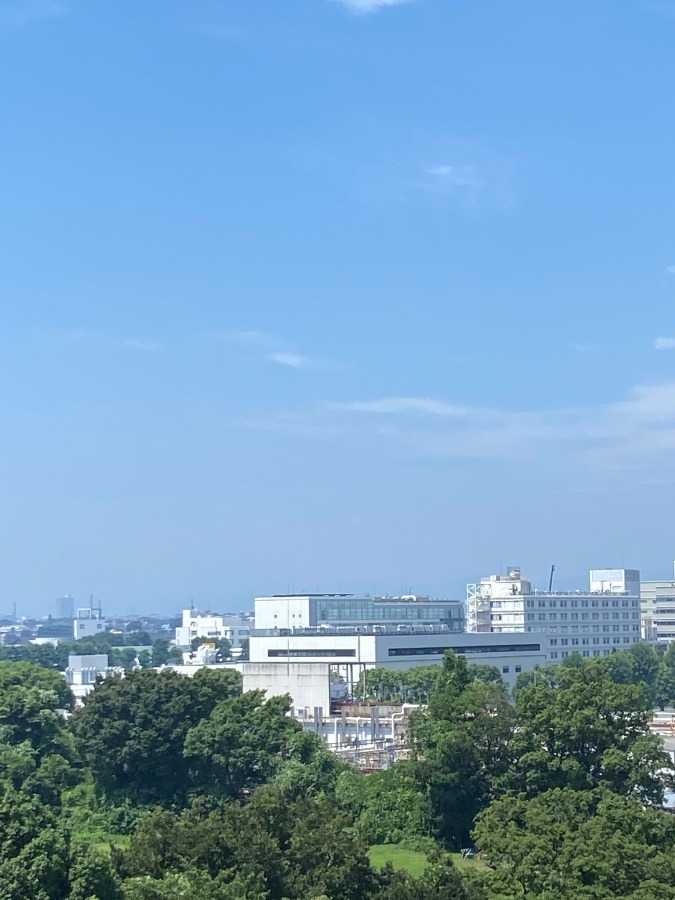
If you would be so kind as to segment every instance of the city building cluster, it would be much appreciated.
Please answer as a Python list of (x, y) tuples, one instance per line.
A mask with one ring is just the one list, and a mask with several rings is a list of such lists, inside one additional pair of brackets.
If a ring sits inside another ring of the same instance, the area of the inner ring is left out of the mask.
[[(642, 641), (667, 644), (675, 640), (675, 580), (641, 581), (639, 570), (619, 568), (591, 569), (587, 587), (571, 590), (553, 590), (553, 569), (548, 590), (536, 590), (516, 566), (468, 585), (466, 599), (434, 599), (423, 595), (379, 596), (346, 593), (282, 594), (256, 597), (252, 613), (222, 614), (197, 610), (192, 603), (179, 617), (105, 618), (100, 602), (79, 606), (69, 594), (56, 600), (57, 617), (46, 620), (17, 620), (15, 616), (0, 621), (0, 644), (76, 642), (64, 673), (80, 698), (95, 686), (97, 679), (125, 670), (108, 663), (105, 642), (124, 643), (136, 668), (160, 655), (162, 663), (190, 676), (202, 666), (234, 666), (241, 672), (245, 689), (263, 689), (269, 696), (288, 693), (292, 697), (295, 715), (305, 718), (327, 714), (343, 703), (357, 702), (368, 670), (380, 667), (395, 672), (423, 665), (439, 664), (448, 649), (464, 656), (470, 662), (494, 666), (510, 687), (521, 673), (560, 662), (575, 652), (585, 658), (604, 656)], [(156, 639), (172, 648), (171, 658), (152, 652)]]

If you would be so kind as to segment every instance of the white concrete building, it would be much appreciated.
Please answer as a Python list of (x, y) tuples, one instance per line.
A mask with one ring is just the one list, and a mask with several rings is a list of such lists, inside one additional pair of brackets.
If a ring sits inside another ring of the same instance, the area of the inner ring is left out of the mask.
[(352, 695), (363, 671), (370, 668), (407, 669), (423, 665), (440, 664), (447, 648), (466, 656), (468, 661), (496, 666), (509, 686), (513, 685), (519, 673), (537, 668), (547, 662), (543, 636), (522, 634), (484, 634), (452, 633), (442, 626), (398, 626), (386, 632), (375, 626), (305, 629), (284, 633), (254, 630), (250, 637), (249, 661), (242, 666), (244, 690), (263, 689), (269, 696), (289, 693), (296, 708), (329, 710), (331, 701)]
[(78, 705), (82, 702), (85, 697), (95, 688), (96, 682), (99, 677), (108, 677), (118, 672), (124, 672), (120, 669), (115, 669), (109, 666), (108, 656), (104, 654), (94, 654), (92, 655), (70, 655), (67, 667), (65, 671), (65, 677)]
[(521, 578), (520, 569), (509, 569), (506, 576), (490, 576), (479, 583), (467, 585), (467, 618), (469, 630), (485, 634), (523, 633), (541, 636), (550, 662), (557, 662), (576, 651), (584, 657), (607, 655), (614, 650), (626, 648), (641, 638), (639, 571), (635, 570), (603, 569), (590, 571), (590, 590), (544, 592), (533, 590), (529, 581)]
[(458, 600), (434, 600), (427, 596), (407, 595), (396, 597), (375, 597), (367, 595), (343, 594), (287, 594), (255, 598), (255, 629), (281, 629), (313, 628), (321, 626), (372, 625), (443, 624), (452, 632), (463, 632), (465, 628), (464, 609), (463, 603)]
[(107, 623), (101, 612), (100, 608), (81, 608), (77, 610), (77, 614), (73, 621), (73, 631), (75, 639), (89, 638), (106, 632)]
[(641, 586), (642, 628), (644, 640), (668, 644), (675, 640), (675, 578), (668, 580), (642, 581)]
[(633, 596), (640, 596), (641, 590), (640, 571), (633, 569), (604, 569), (590, 570), (590, 593), (627, 594)]
[(241, 616), (216, 615), (210, 613), (202, 614), (192, 609), (183, 610), (182, 617), (182, 626), (175, 629), (175, 642), (178, 647), (189, 648), (194, 639), (200, 639), (206, 642), (216, 642), (221, 639), (226, 639), (233, 650), (241, 649), (244, 640), (248, 639), (250, 630), (250, 624), (249, 620)]

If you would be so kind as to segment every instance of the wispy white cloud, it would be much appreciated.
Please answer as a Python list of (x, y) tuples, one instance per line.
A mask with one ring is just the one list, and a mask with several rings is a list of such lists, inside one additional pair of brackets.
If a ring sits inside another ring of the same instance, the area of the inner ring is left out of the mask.
[(162, 345), (158, 342), (129, 338), (122, 341), (124, 347), (141, 352), (156, 352), (162, 349)]
[(411, 0), (332, 0), (332, 2), (338, 2), (349, 9), (353, 12), (359, 14), (368, 14), (387, 7), (391, 7), (405, 4), (411, 2)]
[(277, 352), (270, 354), (269, 359), (273, 362), (285, 366), (297, 369), (304, 368), (315, 365), (315, 362), (309, 358), (294, 353), (284, 352)]
[(666, 270), (669, 274), (674, 274), (675, 276), (675, 265), (669, 265)]
[(487, 180), (481, 176), (475, 167), (470, 165), (464, 165), (460, 166), (445, 164), (430, 167), (426, 170), (426, 174), (433, 177), (438, 187), (449, 188), (482, 188), (487, 186)]
[(675, 349), (675, 337), (657, 337), (654, 342), (654, 349), (659, 350), (670, 350)]
[(268, 333), (256, 330), (227, 330), (212, 332), (207, 336), (209, 340), (220, 342), (229, 342), (257, 347), (270, 350), (275, 347), (279, 346), (280, 342), (275, 336)]
[(324, 367), (322, 361), (299, 354), (287, 343), (272, 334), (256, 330), (232, 330), (230, 331), (217, 332), (209, 336), (211, 340), (230, 342), (250, 347), (260, 353), (264, 359), (275, 364), (297, 369), (312, 367)]
[(402, 413), (410, 412), (453, 417), (464, 416), (472, 412), (471, 408), (452, 405), (437, 399), (422, 397), (390, 397), (376, 400), (347, 402), (328, 404), (329, 408), (336, 410), (381, 414)]
[(3, 0), (0, 4), (0, 26), (24, 27), (38, 20), (65, 16), (69, 11), (67, 7), (56, 0)]
[(366, 421), (358, 427), (361, 433), (370, 429), (372, 435), (407, 446), (415, 453), (422, 456), (485, 459), (537, 460), (541, 459), (585, 463), (605, 472), (632, 467), (649, 467), (664, 455), (675, 452), (675, 381), (647, 385), (637, 385), (629, 391), (624, 399), (603, 404), (557, 409), (524, 411), (460, 405), (429, 397), (391, 397), (326, 404), (323, 409), (333, 417), (357, 414)]

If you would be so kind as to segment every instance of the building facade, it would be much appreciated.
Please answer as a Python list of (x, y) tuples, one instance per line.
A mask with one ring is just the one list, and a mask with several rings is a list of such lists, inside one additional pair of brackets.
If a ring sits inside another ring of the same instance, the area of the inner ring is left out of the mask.
[(583, 657), (595, 657), (610, 654), (613, 650), (624, 649), (641, 639), (640, 583), (638, 570), (603, 569), (590, 571), (590, 590), (545, 592), (533, 591), (530, 582), (521, 578), (520, 569), (509, 569), (506, 576), (490, 576), (479, 583), (467, 585), (467, 618), (471, 632), (488, 634), (522, 633), (541, 636), (549, 662), (558, 662), (576, 651)]
[(244, 690), (263, 689), (270, 696), (289, 693), (296, 709), (330, 708), (331, 700), (337, 697), (355, 698), (360, 677), (364, 670), (379, 667), (401, 670), (423, 665), (440, 664), (447, 649), (465, 656), (469, 662), (496, 666), (506, 684), (511, 687), (521, 672), (533, 670), (546, 663), (546, 652), (542, 635), (453, 633), (439, 625), (422, 626), (390, 626), (386, 632), (376, 626), (300, 629), (280, 635), (279, 630), (254, 630), (250, 639), (249, 661), (242, 666)]
[(89, 638), (104, 633), (107, 629), (107, 623), (99, 607), (98, 609), (92, 608), (82, 608), (77, 610), (77, 614), (73, 621), (73, 633), (75, 639)]
[(669, 580), (645, 581), (641, 583), (642, 628), (644, 640), (668, 644), (675, 640), (675, 579)]
[(408, 595), (397, 597), (374, 597), (366, 595), (344, 594), (291, 594), (255, 598), (255, 629), (282, 629), (313, 628), (324, 626), (375, 625), (390, 626), (421, 624), (426, 625), (445, 625), (450, 632), (459, 633), (465, 630), (464, 605), (458, 600), (433, 600), (426, 596)]
[(189, 648), (193, 640), (198, 639), (208, 642), (216, 642), (222, 639), (226, 639), (234, 650), (241, 649), (244, 641), (248, 639), (250, 630), (250, 623), (245, 617), (239, 616), (215, 615), (210, 613), (202, 614), (192, 609), (182, 611), (182, 626), (177, 628), (175, 632), (175, 642), (178, 647)]
[(66, 619), (73, 619), (74, 615), (74, 598), (70, 595), (64, 595), (56, 599), (57, 618)]

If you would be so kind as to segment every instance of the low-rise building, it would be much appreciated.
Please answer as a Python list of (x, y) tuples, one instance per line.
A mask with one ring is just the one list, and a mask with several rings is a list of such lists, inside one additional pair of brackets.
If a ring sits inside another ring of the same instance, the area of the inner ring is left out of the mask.
[(482, 634), (454, 633), (441, 625), (387, 627), (380, 625), (365, 625), (300, 629), (254, 630), (250, 638), (249, 661), (242, 666), (244, 690), (263, 689), (269, 696), (289, 693), (296, 708), (329, 710), (332, 700), (354, 697), (362, 673), (367, 669), (381, 667), (399, 670), (425, 665), (441, 663), (446, 649), (465, 656), (469, 662), (496, 666), (507, 685), (512, 686), (520, 672), (533, 670), (547, 662), (543, 636), (522, 634)]
[(107, 621), (103, 616), (100, 606), (97, 608), (78, 608), (76, 616), (73, 621), (73, 635), (76, 640), (80, 639), (93, 637), (104, 633), (107, 629)]
[(234, 651), (240, 650), (249, 636), (250, 628), (250, 621), (243, 615), (218, 615), (210, 613), (202, 614), (193, 609), (183, 610), (182, 617), (182, 626), (175, 629), (175, 642), (178, 647), (186, 648), (190, 647), (195, 639), (215, 643), (222, 639), (226, 639)]
[(70, 655), (65, 673), (65, 677), (77, 704), (80, 704), (89, 693), (94, 690), (98, 679), (108, 677), (124, 670), (116, 670), (109, 666), (108, 656), (104, 654), (92, 654), (90, 655)]

